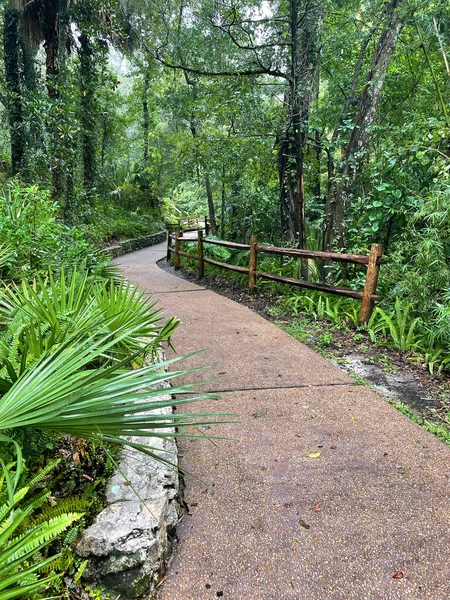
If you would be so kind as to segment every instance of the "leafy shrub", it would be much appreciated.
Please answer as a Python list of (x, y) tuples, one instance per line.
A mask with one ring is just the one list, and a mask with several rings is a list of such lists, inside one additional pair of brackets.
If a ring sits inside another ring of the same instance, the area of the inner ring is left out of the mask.
[(128, 209), (136, 210), (138, 208), (156, 209), (159, 205), (159, 200), (149, 187), (135, 183), (125, 182), (118, 188), (117, 193), (118, 198), (121, 205)]
[(69, 269), (83, 263), (88, 268), (94, 271), (102, 268), (108, 261), (107, 257), (98, 252), (87, 240), (82, 231), (63, 224), (59, 218), (60, 207), (51, 199), (48, 190), (41, 190), (36, 186), (24, 187), (16, 182), (10, 182), (7, 187), (0, 189), (0, 241), (11, 250), (4, 267), (5, 274), (16, 277), (29, 277), (38, 272), (50, 269), (59, 270), (63, 263)]

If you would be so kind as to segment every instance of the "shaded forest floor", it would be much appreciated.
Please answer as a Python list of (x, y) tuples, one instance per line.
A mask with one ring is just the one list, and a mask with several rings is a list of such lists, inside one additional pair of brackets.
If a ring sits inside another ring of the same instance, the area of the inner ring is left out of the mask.
[[(336, 363), (360, 384), (374, 387), (390, 402), (405, 414), (450, 445), (450, 373), (446, 372), (439, 376), (431, 374), (419, 355), (412, 353), (402, 352), (388, 346), (373, 343), (365, 331), (351, 328), (344, 322), (338, 326), (326, 320), (313, 317), (305, 313), (294, 315), (284, 308), (282, 304), (283, 297), (271, 290), (266, 284), (252, 298), (248, 293), (244, 277), (241, 283), (222, 275), (208, 275), (200, 280), (195, 272), (182, 268), (176, 275), (201, 285), (246, 306), (280, 327), (297, 339)], [(161, 268), (175, 274), (174, 268), (164, 260), (158, 263)]]

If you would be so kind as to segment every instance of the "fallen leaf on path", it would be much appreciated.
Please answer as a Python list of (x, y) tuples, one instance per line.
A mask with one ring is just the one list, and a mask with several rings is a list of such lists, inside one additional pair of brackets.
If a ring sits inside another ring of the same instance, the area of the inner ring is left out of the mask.
[(399, 571), (396, 571), (393, 575), (393, 579), (403, 579), (404, 575), (403, 572)]
[(158, 584), (157, 585), (155, 589), (159, 588), (166, 580), (167, 582), (168, 577), (167, 575), (163, 577), (162, 578)]
[(313, 508), (316, 512), (320, 512), (321, 511), (321, 507), (320, 503), (315, 503)]
[(311, 453), (307, 456), (310, 458), (316, 458), (320, 457), (322, 453), (320, 452), (314, 452), (316, 453)]
[(310, 525), (305, 522), (304, 520), (300, 520), (299, 523), (300, 525), (306, 529), (310, 529)]

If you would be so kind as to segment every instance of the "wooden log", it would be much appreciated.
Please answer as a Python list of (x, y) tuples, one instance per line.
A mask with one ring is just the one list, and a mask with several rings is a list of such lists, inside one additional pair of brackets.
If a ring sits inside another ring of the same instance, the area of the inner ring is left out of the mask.
[(180, 229), (175, 230), (175, 255), (174, 264), (175, 270), (179, 270), (180, 266), (180, 237), (181, 237), (180, 233)]
[(169, 261), (170, 261), (171, 255), (171, 232), (170, 228), (168, 228), (167, 233), (167, 243), (166, 260)]
[(199, 229), (197, 233), (198, 247), (198, 267), (199, 277), (200, 279), (204, 277), (204, 272), (203, 251), (203, 230)]
[(255, 236), (251, 236), (250, 245), (249, 270), (249, 292), (252, 296), (254, 294), (256, 285), (256, 279), (257, 257), (257, 250), (256, 252), (257, 241)]
[[(344, 288), (331, 286), (310, 281), (300, 280), (282, 276), (274, 275), (266, 272), (256, 271), (256, 276), (261, 277), (282, 283), (315, 290), (336, 295), (354, 298), (361, 300), (364, 293), (356, 290), (349, 290)], [(372, 300), (379, 300), (380, 296), (373, 295)]]
[(198, 218), (194, 215), (190, 215), (185, 217), (180, 217), (178, 218), (178, 222), (180, 225), (185, 222), (192, 222), (196, 220)]
[(208, 243), (213, 245), (226, 247), (231, 248), (250, 250), (250, 245), (220, 240), (213, 240), (205, 238), (203, 239), (204, 243)]
[(180, 257), (181, 256), (195, 260), (198, 260), (198, 256), (196, 253), (195, 255), (190, 253), (185, 252), (180, 250), (179, 253)]
[(233, 271), (246, 274), (249, 273), (249, 269), (247, 268), (220, 262), (206, 257), (204, 257), (203, 260), (206, 263)]
[(379, 273), (380, 266), (379, 259), (381, 258), (383, 251), (383, 246), (379, 244), (372, 244), (370, 254), (368, 258), (368, 264), (365, 284), (362, 298), (361, 311), (360, 309), (359, 322), (361, 324), (366, 324), (369, 320), (373, 312), (375, 295)]
[[(257, 252), (273, 253), (296, 258), (305, 258), (316, 259), (340, 262), (346, 262), (360, 264), (369, 264), (369, 257), (360, 255), (344, 254), (328, 252), (303, 250), (304, 249), (284, 248), (262, 245), (257, 245)], [(382, 264), (384, 262), (381, 258), (377, 260), (377, 265)]]

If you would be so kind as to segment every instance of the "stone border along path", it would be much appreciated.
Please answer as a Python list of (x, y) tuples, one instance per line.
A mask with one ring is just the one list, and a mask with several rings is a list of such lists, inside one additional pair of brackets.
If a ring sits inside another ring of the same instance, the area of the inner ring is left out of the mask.
[(186, 361), (184, 366), (215, 365), (209, 370), (189, 376), (189, 381), (209, 380), (206, 390), (225, 392), (220, 399), (189, 407), (191, 411), (235, 412), (239, 422), (212, 428), (208, 433), (230, 438), (222, 441), (180, 441), (182, 467), (194, 476), (186, 476), (185, 499), (190, 511), (178, 527), (179, 545), (163, 585), (158, 589), (158, 600), (206, 600), (221, 597), (227, 600), (396, 600), (413, 599), (448, 600), (450, 596), (449, 500), (448, 491), (450, 449), (388, 404), (381, 396), (367, 387), (355, 385), (345, 373), (254, 312), (226, 298), (161, 270), (155, 262), (165, 254), (164, 243), (117, 259), (126, 277), (159, 300), (167, 315), (177, 315), (184, 322), (172, 341), (180, 355), (203, 348), (207, 351)]

